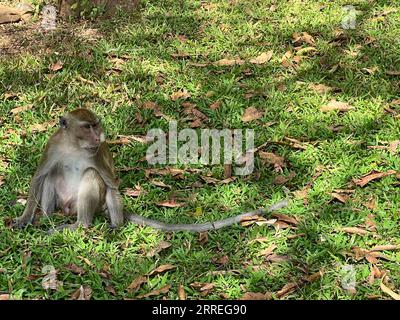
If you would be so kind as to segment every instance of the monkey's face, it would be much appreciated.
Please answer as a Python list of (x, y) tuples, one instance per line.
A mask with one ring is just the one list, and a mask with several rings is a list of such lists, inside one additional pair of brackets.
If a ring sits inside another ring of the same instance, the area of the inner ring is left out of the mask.
[(62, 127), (77, 143), (80, 148), (86, 150), (90, 152), (97, 152), (98, 149), (101, 143), (105, 141), (104, 131), (101, 125), (99, 118), (92, 112), (88, 110), (84, 109), (78, 109), (73, 111), (66, 116), (60, 119), (60, 123)]

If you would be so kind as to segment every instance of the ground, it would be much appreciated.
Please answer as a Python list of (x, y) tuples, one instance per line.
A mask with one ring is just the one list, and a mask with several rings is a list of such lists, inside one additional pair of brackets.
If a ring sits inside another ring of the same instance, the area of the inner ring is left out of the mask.
[[(342, 29), (342, 20), (348, 13), (343, 8), (349, 1), (194, 1), (142, 1), (140, 13), (129, 17), (122, 13), (115, 19), (60, 24), (55, 32), (42, 32), (38, 26), (42, 1), (34, 0), (36, 15), (30, 23), (0, 26), (0, 291), (1, 296), (18, 299), (64, 299), (78, 296), (97, 299), (154, 298), (183, 299), (234, 299), (250, 297), (278, 299), (390, 299), (400, 291), (399, 186), (399, 162), (400, 6), (393, 1), (352, 0), (356, 12), (355, 29)], [(103, 119), (114, 156), (126, 209), (141, 215), (172, 223), (201, 222), (229, 217), (242, 212), (270, 205), (285, 198), (285, 187), (290, 190), (291, 203), (276, 216), (249, 226), (238, 225), (199, 236), (185, 232), (169, 234), (129, 224), (118, 230), (110, 230), (104, 217), (97, 217), (91, 229), (48, 235), (49, 227), (71, 220), (58, 214), (50, 220), (44, 218), (24, 230), (10, 230), (8, 221), (22, 213), (30, 181), (48, 137), (53, 133), (59, 116), (77, 107), (91, 108)], [(223, 165), (169, 165), (184, 170), (179, 175), (146, 174), (145, 169), (164, 168), (151, 166), (144, 159), (148, 145), (137, 141), (153, 127), (167, 130), (170, 119), (177, 120), (179, 127), (254, 129), (257, 151), (253, 175), (220, 181), (226, 178)], [(172, 208), (159, 205), (163, 200), (185, 204)], [(270, 61), (250, 61), (263, 53), (271, 56)], [(56, 287), (45, 289), (54, 274), (56, 270)], [(187, 90), (185, 97), (177, 98), (175, 92)], [(345, 278), (355, 274), (355, 284)], [(242, 120), (246, 109), (249, 119)]]

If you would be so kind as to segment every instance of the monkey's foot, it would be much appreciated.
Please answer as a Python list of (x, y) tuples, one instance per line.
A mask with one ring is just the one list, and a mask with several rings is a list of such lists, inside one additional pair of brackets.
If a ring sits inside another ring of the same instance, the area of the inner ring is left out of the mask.
[(11, 223), (11, 227), (13, 228), (22, 229), (26, 227), (28, 225), (32, 223), (30, 221), (26, 221), (26, 219), (21, 219), (21, 217), (17, 217), (19, 218), (14, 218)]
[(73, 224), (65, 224), (58, 226), (54, 228), (49, 229), (48, 232), (50, 234), (52, 234), (56, 232), (61, 232), (66, 229), (72, 231), (76, 230), (79, 226), (79, 224), (75, 223)]

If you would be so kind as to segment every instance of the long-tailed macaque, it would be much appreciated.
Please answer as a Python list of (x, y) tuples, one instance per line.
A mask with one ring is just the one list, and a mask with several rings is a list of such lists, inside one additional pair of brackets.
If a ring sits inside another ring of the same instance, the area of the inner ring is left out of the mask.
[(124, 214), (121, 198), (115, 176), (115, 170), (112, 157), (105, 140), (105, 135), (99, 118), (92, 112), (86, 109), (77, 109), (60, 118), (60, 128), (49, 140), (38, 168), (32, 179), (26, 206), (22, 215), (14, 220), (13, 226), (21, 228), (32, 222), (38, 208), (49, 217), (55, 210), (60, 209), (67, 214), (77, 215), (77, 220), (74, 224), (62, 225), (56, 229), (61, 230), (67, 228), (73, 230), (80, 226), (88, 228), (91, 224), (95, 213), (104, 212), (108, 213), (112, 227), (118, 227), (123, 224), (124, 218), (137, 224), (145, 225), (166, 231), (182, 231), (201, 232), (214, 229), (218, 229), (238, 222), (246, 216), (259, 215), (279, 209), (287, 205), (287, 200), (280, 201), (266, 210), (260, 209), (222, 220), (200, 224), (167, 224), (133, 214)]

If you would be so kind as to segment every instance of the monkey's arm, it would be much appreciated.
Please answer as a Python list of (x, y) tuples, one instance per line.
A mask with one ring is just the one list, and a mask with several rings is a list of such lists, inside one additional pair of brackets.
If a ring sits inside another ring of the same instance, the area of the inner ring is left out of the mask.
[(286, 207), (289, 203), (288, 199), (284, 199), (265, 209), (259, 209), (249, 212), (240, 214), (233, 217), (228, 218), (212, 222), (208, 222), (199, 224), (169, 224), (161, 222), (134, 214), (125, 214), (125, 218), (130, 221), (136, 224), (140, 225), (144, 225), (160, 230), (168, 232), (184, 231), (195, 232), (202, 232), (212, 230), (216, 230), (240, 222), (243, 218), (256, 215), (264, 215), (273, 211)]

